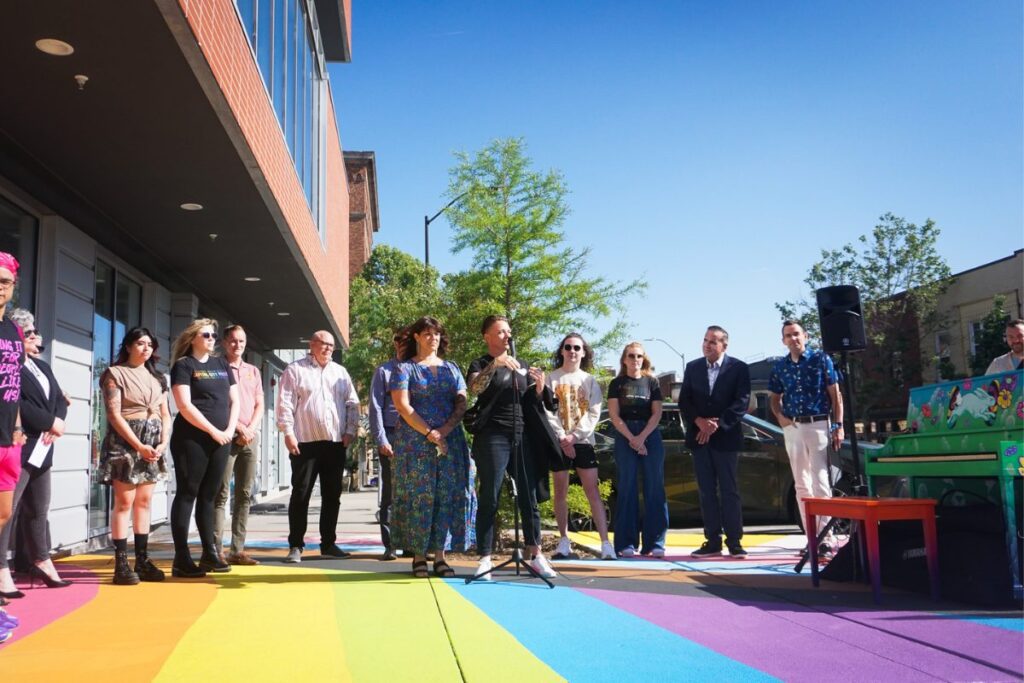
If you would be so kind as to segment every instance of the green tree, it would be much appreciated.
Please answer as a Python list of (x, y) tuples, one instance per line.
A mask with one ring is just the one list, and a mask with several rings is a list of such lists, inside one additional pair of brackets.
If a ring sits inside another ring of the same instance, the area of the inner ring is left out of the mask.
[(353, 378), (360, 396), (366, 398), (374, 369), (393, 355), (392, 334), (395, 326), (409, 324), (425, 314), (445, 320), (437, 270), (431, 267), (425, 270), (423, 262), (398, 249), (385, 245), (377, 245), (359, 275), (352, 281), (350, 289), (350, 349), (344, 354), (344, 364)]
[[(619, 315), (627, 298), (646, 289), (644, 280), (620, 283), (587, 273), (590, 248), (575, 249), (567, 244), (562, 228), (570, 211), (566, 199), (568, 190), (559, 171), (542, 172), (533, 168), (521, 138), (497, 139), (476, 154), (456, 153), (457, 164), (450, 171), (449, 197), (466, 195), (450, 209), (449, 220), (453, 227), (453, 252), (469, 251), (473, 259), (472, 269), (445, 277), (445, 295), (454, 347), (469, 358), (480, 350), (479, 324), (484, 316), (494, 313), (508, 317), (515, 332), (519, 355), (533, 362), (547, 358), (550, 350), (541, 345), (571, 330), (591, 335), (597, 332), (595, 321)], [(620, 319), (601, 337), (588, 340), (598, 349), (622, 342), (627, 327)]]
[(811, 291), (810, 298), (775, 305), (783, 318), (800, 320), (812, 338), (819, 339), (819, 329), (816, 306), (813, 302), (813, 292), (822, 287), (843, 284), (856, 286), (860, 292), (862, 311), (869, 348), (867, 354), (854, 354), (851, 364), (859, 379), (857, 407), (860, 418), (876, 406), (903, 392), (905, 379), (921, 376), (922, 364), (932, 365), (939, 360), (933, 356), (917, 360), (922, 339), (933, 335), (945, 322), (937, 309), (938, 297), (949, 287), (951, 271), (937, 249), (937, 241), (941, 231), (930, 218), (920, 226), (887, 212), (870, 234), (860, 236), (856, 242), (833, 250), (822, 250), (820, 260), (812, 265), (804, 282)]
[(1005, 335), (1007, 322), (1011, 319), (1009, 314), (1005, 307), (1006, 296), (998, 295), (993, 299), (993, 307), (981, 322), (980, 328), (975, 332), (975, 353), (970, 356), (970, 367), (972, 376), (983, 375), (991, 361), (998, 356), (1006, 353), (1007, 347)]

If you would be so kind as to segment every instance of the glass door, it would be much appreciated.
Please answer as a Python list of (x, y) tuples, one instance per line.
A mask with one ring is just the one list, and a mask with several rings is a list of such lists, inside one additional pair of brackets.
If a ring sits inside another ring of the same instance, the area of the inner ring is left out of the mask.
[(102, 441), (107, 429), (106, 411), (99, 380), (104, 371), (116, 360), (116, 354), (121, 341), (128, 330), (141, 323), (141, 285), (120, 274), (114, 267), (102, 261), (96, 261), (93, 342), (93, 368), (91, 425), (89, 523), (91, 538), (109, 532), (110, 509), (110, 488), (99, 480), (98, 469)]

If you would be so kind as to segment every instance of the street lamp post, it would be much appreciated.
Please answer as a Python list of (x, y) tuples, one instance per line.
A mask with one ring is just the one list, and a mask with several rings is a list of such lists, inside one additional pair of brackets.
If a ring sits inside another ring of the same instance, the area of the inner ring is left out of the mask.
[(686, 363), (684, 354), (680, 352), (673, 346), (665, 340), (660, 338), (648, 338), (643, 341), (657, 341), (662, 343), (669, 347), (670, 349), (680, 357), (684, 374), (685, 372), (685, 367)]
[(442, 214), (453, 205), (469, 194), (473, 190), (467, 190), (456, 197), (449, 202), (432, 216), (424, 216), (424, 232), (425, 254), (425, 266), (429, 267), (429, 225)]
[[(450, 201), (432, 216), (424, 216), (424, 226), (425, 266), (429, 267), (429, 225), (448, 209), (474, 191), (480, 188), (477, 186), (469, 189), (460, 194)], [(492, 193), (498, 190), (500, 186), (495, 185), (486, 187), (487, 190)]]

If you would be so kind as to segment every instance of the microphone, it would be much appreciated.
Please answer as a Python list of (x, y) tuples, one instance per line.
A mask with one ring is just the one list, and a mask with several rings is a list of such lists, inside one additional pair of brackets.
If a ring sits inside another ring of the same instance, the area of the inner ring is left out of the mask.
[(517, 356), (516, 351), (515, 342), (514, 338), (510, 336), (508, 339), (509, 350), (509, 354), (514, 358)]

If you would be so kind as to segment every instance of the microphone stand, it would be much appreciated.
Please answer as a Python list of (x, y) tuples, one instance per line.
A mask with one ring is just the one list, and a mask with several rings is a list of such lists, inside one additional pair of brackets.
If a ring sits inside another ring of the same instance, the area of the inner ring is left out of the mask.
[[(511, 564), (515, 567), (516, 576), (520, 576), (523, 569), (533, 578), (541, 579), (550, 589), (555, 587), (551, 581), (537, 572), (525, 559), (521, 548), (518, 489), (515, 476), (510, 475), (507, 470), (504, 475), (508, 483), (512, 501), (513, 512), (514, 546), (509, 559), (480, 574), (471, 576), (464, 580), (467, 585)], [(525, 462), (522, 451), (523, 445), (520, 435), (523, 425), (522, 403), (519, 388), (519, 371), (512, 371), (513, 400), (512, 463), (512, 473), (521, 475), (523, 484), (529, 484), (526, 475)], [(514, 341), (510, 338), (510, 356), (516, 357)]]

